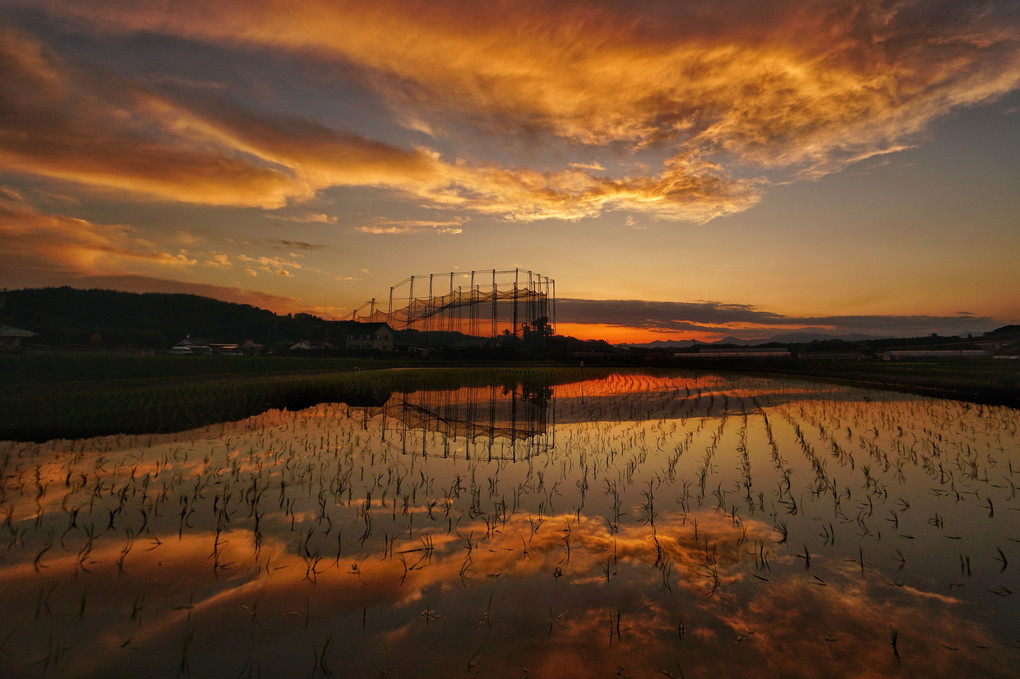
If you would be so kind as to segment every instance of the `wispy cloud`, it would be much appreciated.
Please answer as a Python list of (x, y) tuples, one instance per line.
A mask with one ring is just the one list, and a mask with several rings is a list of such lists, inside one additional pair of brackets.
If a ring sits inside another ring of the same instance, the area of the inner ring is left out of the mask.
[(268, 241), (275, 246), (279, 246), (286, 249), (309, 250), (315, 250), (322, 249), (325, 245), (308, 243), (303, 241), (296, 241), (280, 239), (272, 239)]
[(208, 258), (202, 263), (208, 266), (219, 268), (232, 268), (232, 263), (228, 254), (226, 253), (212, 252), (208, 254)]
[(377, 220), (370, 224), (360, 226), (355, 229), (363, 233), (378, 235), (399, 235), (421, 233), (434, 233), (442, 235), (457, 235), (463, 232), (462, 225), (468, 221), (465, 217), (446, 221), (410, 220)]
[(242, 254), (237, 256), (238, 260), (248, 265), (248, 271), (251, 272), (256, 269), (279, 276), (290, 278), (295, 276), (294, 271), (299, 271), (305, 268), (298, 262), (291, 259), (287, 259), (280, 257), (269, 257), (265, 256), (253, 257)]
[(74, 276), (108, 273), (132, 273), (152, 267), (178, 270), (194, 266), (198, 260), (185, 250), (164, 250), (151, 240), (141, 237), (130, 225), (102, 224), (62, 215), (43, 212), (26, 201), (17, 190), (0, 190), (0, 239), (3, 243), (0, 253), (0, 267), (8, 277), (15, 277), (38, 268), (61, 271)]
[(265, 216), (276, 220), (299, 223), (310, 223), (333, 224), (337, 224), (337, 217), (321, 213), (306, 212), (301, 214), (291, 215), (282, 215), (275, 213), (269, 213)]

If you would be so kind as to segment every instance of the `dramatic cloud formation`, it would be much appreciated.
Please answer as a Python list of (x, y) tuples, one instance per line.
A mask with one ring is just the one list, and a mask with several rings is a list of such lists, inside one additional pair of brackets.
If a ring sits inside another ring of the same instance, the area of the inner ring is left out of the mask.
[(591, 217), (613, 207), (626, 207), (700, 221), (751, 205), (756, 199), (749, 183), (723, 178), (711, 163), (675, 158), (658, 177), (632, 177), (613, 180), (570, 168), (554, 172), (504, 168), (490, 163), (445, 162), (437, 152), (424, 149), (406, 150), (302, 119), (251, 114), (221, 103), (198, 99), (176, 100), (129, 82), (78, 71), (48, 53), (41, 44), (12, 30), (5, 30), (3, 63), (7, 129), (0, 139), (0, 162), (9, 169), (75, 182), (95, 189), (114, 190), (142, 197), (214, 205), (250, 205), (265, 208), (282, 208), (289, 199), (306, 199), (329, 186), (385, 186), (404, 192), (434, 206), (465, 209), (515, 220)]
[[(408, 273), (412, 256), (434, 256), (435, 251), (401, 252), (402, 242), (434, 240), (455, 244), (462, 261), (427, 266), (507, 266), (491, 253), (517, 261), (535, 250), (510, 252), (495, 243), (495, 229), (546, 221), (581, 222), (604, 241), (590, 256), (611, 262), (621, 254), (605, 235), (700, 224), (763, 209), (792, 184), (829, 177), (867, 159), (902, 157), (905, 150), (923, 148), (936, 126), (963, 112), (1001, 100), (1020, 88), (1020, 15), (1008, 0), (887, 0), (722, 0), (710, 3), (555, 0), (490, 2), (391, 0), (367, 3), (348, 0), (140, 3), (127, 0), (8, 0), (0, 14), (0, 178), (40, 208), (5, 208), (6, 253), (41, 273), (4, 284), (69, 275), (165, 275), (140, 265), (230, 273), (246, 281), (291, 286), (296, 272), (326, 273), (341, 237), (356, 243), (345, 269), (377, 268), (383, 243), (391, 270), (356, 293), (368, 297)], [(844, 332), (986, 326), (982, 318), (839, 316), (789, 317), (742, 305), (619, 307), (566, 305), (570, 322), (672, 331), (729, 332), (735, 328), (820, 328)], [(166, 246), (164, 207), (188, 218), (181, 229), (211, 239), (185, 253)], [(994, 189), (989, 230), (1003, 252), (1012, 242), (999, 223), (1012, 207)], [(45, 191), (65, 195), (78, 206), (60, 211), (33, 199)], [(933, 239), (917, 257), (938, 261)], [(890, 232), (911, 221), (890, 212)], [(332, 291), (321, 287), (318, 301), (328, 308)], [(976, 247), (963, 270), (982, 260)], [(626, 267), (643, 266), (631, 252)], [(787, 207), (789, 221), (806, 219)]]
[[(758, 184), (739, 178), (742, 169), (780, 168), (801, 176), (819, 176), (866, 157), (902, 149), (904, 140), (952, 109), (985, 101), (1016, 88), (1020, 75), (1015, 18), (988, 3), (885, 4), (816, 2), (761, 5), (737, 0), (696, 7), (657, 2), (637, 9), (613, 3), (493, 3), (467, 13), (457, 1), (423, 7), (397, 0), (370, 4), (345, 2), (224, 4), (179, 1), (170, 9), (113, 0), (87, 5), (54, 1), (42, 5), (105, 32), (151, 32), (216, 43), (278, 49), (351, 64), (389, 101), (396, 114), (440, 135), (455, 119), (492, 133), (547, 135), (569, 145), (621, 144), (633, 152), (656, 146), (658, 172), (604, 171), (599, 163), (569, 163), (553, 172), (506, 167), (481, 159), (450, 161), (427, 149), (404, 149), (305, 120), (251, 114), (220, 102), (186, 103), (96, 74), (73, 74), (39, 43), (9, 30), (5, 34), (5, 82), (29, 87), (30, 97), (7, 97), (15, 129), (4, 138), (3, 162), (16, 169), (175, 200), (272, 206), (336, 185), (390, 186), (432, 204), (523, 220), (590, 217), (615, 208), (645, 212), (657, 217), (701, 221), (749, 207), (759, 199)], [(714, 158), (733, 158), (725, 167)]]

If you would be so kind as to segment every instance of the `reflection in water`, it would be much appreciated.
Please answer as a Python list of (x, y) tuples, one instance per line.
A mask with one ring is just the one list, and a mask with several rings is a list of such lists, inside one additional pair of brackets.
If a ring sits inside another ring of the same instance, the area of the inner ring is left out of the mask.
[(548, 451), (554, 446), (555, 403), (550, 387), (528, 392), (520, 384), (512, 387), (491, 386), (442, 391), (426, 391), (394, 395), (380, 410), (384, 416), (382, 422), (383, 438), (398, 442), (401, 453), (416, 451), (429, 455), (435, 446), (430, 446), (428, 433), (439, 433), (443, 457), (447, 457), (462, 443), (465, 457), (482, 456), (487, 460), (504, 459), (515, 461)]
[(932, 676), (1014, 676), (1020, 645), (1015, 598), (1020, 570), (1017, 411), (820, 385), (751, 378), (628, 373), (531, 394), (475, 389), (394, 397), (383, 409), (322, 405), (295, 414), (275, 411), (240, 422), (170, 435), (0, 445), (0, 675), (7, 677), (264, 676), (531, 677), (594, 676), (662, 677), (750, 674), (787, 677)]

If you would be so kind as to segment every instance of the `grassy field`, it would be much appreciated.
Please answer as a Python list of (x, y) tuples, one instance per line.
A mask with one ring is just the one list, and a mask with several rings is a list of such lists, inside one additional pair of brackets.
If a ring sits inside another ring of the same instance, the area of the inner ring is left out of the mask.
[[(391, 393), (470, 386), (524, 384), (526, 391), (578, 379), (582, 376), (578, 366), (530, 367), (510, 363), (499, 366), (461, 366), (450, 364), (425, 367), (405, 361), (386, 361), (349, 358), (274, 358), (188, 357), (75, 354), (0, 354), (0, 440), (41, 440), (113, 434), (176, 431), (257, 414), (271, 408), (301, 409), (327, 400), (359, 405), (382, 405)], [(776, 374), (1020, 408), (1020, 361), (972, 361), (899, 363), (874, 361), (758, 363), (699, 365), (700, 370)], [(585, 367), (584, 377), (595, 377), (602, 369)]]
[(68, 352), (64, 353), (20, 353), (0, 354), (0, 383), (8, 386), (29, 387), (79, 382), (86, 383), (107, 383), (124, 380), (172, 380), (217, 377), (247, 377), (314, 372), (331, 372), (352, 370), (357, 367), (374, 368), (407, 365), (406, 361), (385, 361), (363, 358), (329, 358), (265, 357), (256, 359), (245, 357), (211, 356), (192, 357), (184, 356)]

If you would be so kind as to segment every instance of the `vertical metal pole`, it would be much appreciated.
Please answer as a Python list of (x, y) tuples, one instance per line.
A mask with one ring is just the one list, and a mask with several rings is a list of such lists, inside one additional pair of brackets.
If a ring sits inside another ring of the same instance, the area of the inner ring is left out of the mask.
[(547, 302), (547, 289), (548, 278), (547, 275), (543, 281), (540, 275), (538, 286), (538, 292), (539, 296), (538, 301), (539, 307), (537, 316), (546, 318), (546, 323), (548, 323)]
[(406, 314), (405, 329), (410, 329), (411, 317), (412, 311), (414, 278), (413, 274), (410, 278), (409, 293), (408, 302), (408, 306)]
[(497, 328), (498, 310), (496, 275), (496, 270), (492, 269), (492, 314), (491, 318), (492, 322), (491, 330), (492, 329), (491, 337), (495, 338), (498, 332)]
[(446, 313), (448, 319), (447, 323), (449, 330), (453, 330), (454, 319), (453, 315), (455, 307), (454, 304), (454, 272), (450, 272), (450, 283), (449, 302), (447, 306)]
[(532, 276), (530, 270), (527, 273), (527, 323), (534, 323), (534, 279)]
[(433, 326), (432, 318), (433, 314), (434, 299), (433, 294), (433, 274), (429, 274), (429, 293), (425, 321), (425, 326), (426, 340), (428, 340), (429, 331)]
[(552, 331), (555, 332), (556, 316), (556, 301), (555, 278), (552, 281), (552, 320), (553, 326)]
[(475, 291), (475, 272), (473, 269), (471, 272), (469, 300), (469, 333), (473, 338), (476, 334), (476, 321), (477, 315)]
[(387, 323), (392, 330), (393, 327), (392, 311), (393, 301), (393, 288), (391, 285), (390, 289), (387, 316)]
[(519, 273), (519, 269), (515, 269), (515, 280), (513, 290), (513, 334), (517, 336), (518, 312), (518, 295)]
[(546, 276), (546, 279), (539, 284), (539, 287), (542, 291), (542, 308), (540, 311), (540, 315), (546, 319), (546, 325), (549, 325), (549, 276)]

